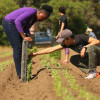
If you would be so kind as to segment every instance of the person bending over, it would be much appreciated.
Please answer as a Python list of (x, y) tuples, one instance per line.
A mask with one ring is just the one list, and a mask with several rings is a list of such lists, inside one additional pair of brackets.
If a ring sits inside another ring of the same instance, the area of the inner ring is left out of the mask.
[[(29, 41), (30, 43), (32, 40), (31, 36), (30, 38), (30, 34), (29, 30), (32, 25), (37, 22), (40, 22), (44, 20), (48, 19), (48, 18), (52, 12), (53, 10), (51, 6), (47, 5), (43, 5), (38, 11), (37, 9), (30, 7), (26, 7), (20, 8), (16, 10), (5, 16), (5, 17), (2, 22), (3, 29), (7, 36), (9, 42), (13, 49), (13, 56), (14, 60), (17, 73), (18, 78), (21, 78), (21, 63), (22, 47), (22, 40), (25, 39)], [(27, 38), (24, 33), (25, 33), (29, 36)]]

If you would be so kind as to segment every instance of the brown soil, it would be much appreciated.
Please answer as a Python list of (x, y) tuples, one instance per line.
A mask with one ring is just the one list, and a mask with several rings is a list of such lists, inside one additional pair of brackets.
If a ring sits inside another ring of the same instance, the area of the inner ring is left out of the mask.
[[(5, 71), (0, 71), (0, 100), (62, 100), (62, 97), (58, 97), (55, 92), (53, 88), (53, 79), (51, 75), (51, 72), (46, 69), (43, 66), (42, 67), (40, 62), (41, 60), (40, 56), (37, 56), (33, 58), (33, 62), (35, 62), (32, 67), (33, 67), (32, 72), (32, 80), (29, 82), (22, 83), (21, 80), (17, 79), (17, 77), (15, 69), (14, 64), (11, 65), (6, 67)], [(70, 63), (66, 64), (62, 64), (62, 67), (66, 67), (68, 68), (68, 72), (72, 74), (75, 78), (77, 82), (80, 86), (86, 86), (87, 90), (92, 93), (96, 96), (99, 96), (100, 92), (100, 77), (93, 79), (87, 80), (89, 79), (84, 79), (85, 74), (76, 67)], [(68, 86), (67, 81), (62, 74), (61, 70), (59, 69), (58, 68), (60, 76), (62, 77), (62, 81), (63, 81), (65, 87), (68, 87), (69, 90), (70, 92), (70, 90), (69, 86)], [(64, 50), (62, 50), (62, 55), (61, 62), (65, 59)], [(74, 51), (70, 50), (70, 56), (77, 53), (74, 52)], [(77, 97), (78, 93), (77, 93), (74, 91), (72, 91), (73, 95)], [(7, 60), (7, 58), (3, 58), (2, 61)], [(8, 59), (10, 58), (12, 57), (8, 57)], [(78, 98), (77, 100), (79, 100)]]
[[(100, 96), (100, 85), (99, 87), (100, 83), (100, 77), (92, 79), (84, 79), (84, 75), (85, 76), (87, 75), (84, 73), (79, 69), (70, 63), (69, 63), (65, 65), (64, 63), (64, 66), (68, 67), (67, 68), (69, 73), (73, 75), (75, 78), (77, 82), (80, 86), (85, 86), (89, 92), (93, 93), (95, 96)], [(76, 54), (78, 54), (72, 50), (70, 50), (70, 56)], [(65, 57), (64, 53), (64, 49), (62, 52), (62, 59), (61, 60), (63, 61)], [(98, 71), (100, 72), (100, 66), (97, 66)]]
[(1, 63), (8, 60), (12, 59), (12, 55), (7, 57), (1, 58), (0, 59), (0, 63)]

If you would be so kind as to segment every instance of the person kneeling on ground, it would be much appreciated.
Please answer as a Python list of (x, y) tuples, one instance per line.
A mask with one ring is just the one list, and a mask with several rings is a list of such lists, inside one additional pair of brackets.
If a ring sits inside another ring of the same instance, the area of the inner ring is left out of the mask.
[(98, 46), (100, 45), (100, 41), (94, 38), (87, 36), (89, 35), (83, 34), (79, 34), (75, 36), (73, 36), (71, 31), (68, 29), (65, 30), (63, 30), (63, 31), (59, 37), (57, 41), (58, 43), (62, 43), (61, 44), (53, 47), (48, 48), (38, 52), (30, 54), (32, 56), (34, 56), (44, 54), (50, 53), (55, 51), (60, 50), (64, 48), (68, 48), (66, 47), (70, 48), (79, 53), (78, 55), (75, 55), (70, 58), (70, 60), (72, 63), (72, 64), (76, 65), (76, 67), (80, 68), (83, 72), (88, 73), (89, 73), (89, 75), (83, 78), (92, 79), (90, 78), (95, 78), (97, 74), (96, 67), (98, 64), (99, 66), (99, 61), (97, 60), (100, 60), (100, 48)]

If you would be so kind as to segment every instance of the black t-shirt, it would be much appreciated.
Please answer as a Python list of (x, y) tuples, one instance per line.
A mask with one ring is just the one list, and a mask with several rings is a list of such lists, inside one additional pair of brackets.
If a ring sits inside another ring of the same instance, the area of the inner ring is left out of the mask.
[[(80, 52), (83, 47), (84, 46), (88, 44), (89, 36), (85, 34), (79, 34), (75, 36), (75, 44), (73, 45), (68, 46), (69, 49), (70, 48), (79, 53), (80, 53)], [(67, 46), (63, 44), (60, 45), (64, 48), (66, 48)]]
[(66, 15), (62, 15), (59, 21), (59, 32), (61, 28), (62, 22), (65, 23), (63, 31), (65, 29), (67, 29), (67, 19)]

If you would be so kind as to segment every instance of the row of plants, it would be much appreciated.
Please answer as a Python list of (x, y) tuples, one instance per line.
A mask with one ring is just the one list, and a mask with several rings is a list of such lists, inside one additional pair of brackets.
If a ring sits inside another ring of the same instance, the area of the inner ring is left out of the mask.
[(0, 59), (1, 58), (7, 57), (12, 55), (14, 53), (12, 51), (8, 51), (10, 52), (2, 53), (2, 55), (0, 55)]
[(66, 79), (67, 79), (70, 86), (72, 90), (77, 90), (79, 93), (78, 97), (80, 98), (84, 98), (86, 100), (100, 100), (100, 97), (99, 99), (95, 97), (90, 93), (88, 92), (85, 86), (83, 87), (81, 87), (77, 84), (75, 79), (73, 75), (72, 77), (72, 75), (68, 73), (67, 69), (64, 69), (63, 71), (63, 75), (64, 74)]
[(58, 71), (55, 69), (53, 69), (51, 70), (52, 76), (54, 79), (54, 90), (56, 91), (57, 95), (57, 96), (61, 96), (63, 100), (76, 100), (73, 95), (67, 88), (68, 87), (63, 86), (63, 83)]
[(32, 49), (28, 48), (27, 51), (27, 57), (28, 57), (27, 62), (27, 81), (30, 81), (31, 80), (31, 76), (32, 64), (32, 56), (28, 56), (30, 54), (33, 52), (36, 52), (37, 51), (37, 47), (33, 47)]
[[(45, 68), (51, 71), (52, 76), (54, 79), (54, 90), (56, 91), (57, 95), (62, 97), (63, 99), (64, 100), (75, 100), (75, 99), (72, 94), (72, 93), (68, 91), (67, 87), (65, 87), (64, 88), (63, 83), (60, 76), (59, 77), (59, 73), (57, 69), (55, 69), (51, 68), (51, 65), (56, 65), (54, 66), (58, 67), (62, 69), (62, 64), (61, 66), (60, 62), (56, 62), (55, 59), (56, 58), (52, 56), (53, 57), (49, 57), (51, 56), (50, 54), (45, 56), (44, 55), (40, 56), (42, 57), (42, 62), (41, 60), (42, 66), (43, 66), (47, 67)], [(78, 97), (79, 99), (88, 100), (99, 100), (97, 98), (93, 96), (90, 92), (87, 91), (86, 87), (80, 87), (77, 83), (74, 76), (72, 76), (69, 72), (68, 74), (67, 68), (64, 68), (62, 71), (62, 72), (67, 80), (69, 85), (72, 90), (78, 91), (79, 95), (78, 93)], [(59, 53), (58, 55), (60, 55)], [(48, 60), (49, 58), (49, 62)]]
[[(61, 64), (56, 62), (55, 63), (55, 58), (54, 57), (49, 58), (49, 62), (48, 60), (47, 62), (49, 56), (50, 57), (50, 55), (49, 55), (45, 55), (47, 56), (41, 56), (42, 58), (42, 62), (41, 60), (42, 66), (43, 66), (47, 69), (51, 71), (52, 77), (54, 80), (53, 84), (54, 82), (54, 89), (58, 97), (59, 96), (63, 98), (63, 100), (76, 100), (73, 96), (71, 92), (69, 92), (67, 88), (63, 86), (63, 82), (62, 82), (61, 78), (58, 73), (58, 70), (54, 69), (50, 67), (51, 65), (52, 64), (53, 64), (59, 68), (61, 68)], [(59, 58), (59, 57), (58, 56), (58, 58)]]
[[(28, 57), (27, 62), (27, 81), (30, 81), (31, 80), (31, 76), (32, 64), (32, 57), (30, 56), (28, 56), (30, 53), (35, 52), (37, 51), (37, 47), (34, 47), (31, 49), (28, 48), (27, 50), (27, 59)], [(6, 61), (0, 63), (0, 71), (4, 71), (5, 70), (5, 66), (7, 66), (11, 64), (12, 62), (13, 64), (13, 59), (10, 59)], [(0, 58), (4, 58), (12, 55), (13, 52), (11, 50), (6, 52), (4, 51), (0, 51), (1, 54), (2, 52), (2, 55), (0, 55)]]

